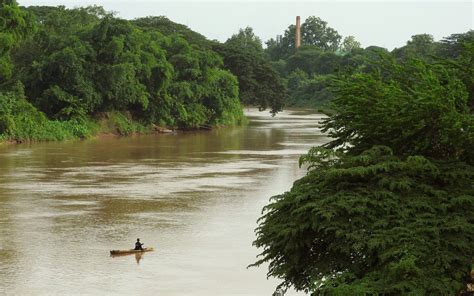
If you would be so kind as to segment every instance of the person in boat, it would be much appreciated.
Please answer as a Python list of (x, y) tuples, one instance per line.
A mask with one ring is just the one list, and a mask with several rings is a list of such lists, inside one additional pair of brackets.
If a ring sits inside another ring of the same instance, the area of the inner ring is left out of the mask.
[(135, 244), (135, 250), (143, 250), (143, 243), (140, 243), (140, 239), (138, 237), (137, 240)]

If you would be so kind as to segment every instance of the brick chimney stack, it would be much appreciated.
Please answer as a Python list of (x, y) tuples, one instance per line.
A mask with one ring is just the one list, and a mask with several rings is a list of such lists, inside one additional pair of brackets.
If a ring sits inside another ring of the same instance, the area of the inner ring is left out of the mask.
[(298, 49), (301, 45), (301, 29), (300, 16), (297, 16), (296, 19), (295, 37), (295, 48)]

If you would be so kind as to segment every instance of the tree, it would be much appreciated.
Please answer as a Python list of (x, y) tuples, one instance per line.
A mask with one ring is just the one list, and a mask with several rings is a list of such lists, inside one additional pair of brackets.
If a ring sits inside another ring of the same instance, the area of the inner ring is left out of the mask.
[(303, 86), (308, 80), (308, 74), (300, 69), (296, 69), (289, 74), (287, 79), (288, 79), (287, 85), (289, 91), (295, 91), (299, 88)]
[(273, 69), (269, 62), (265, 60), (263, 56), (257, 55), (251, 52), (246, 51), (239, 47), (234, 47), (227, 44), (213, 46), (213, 49), (223, 57), (225, 67), (230, 70), (233, 74), (237, 76), (239, 84), (240, 99), (243, 104), (256, 106), (263, 110), (270, 108), (271, 112), (274, 114), (282, 110), (286, 97), (286, 89), (284, 84), (278, 73)]
[(173, 22), (164, 16), (148, 16), (150, 17), (139, 18), (131, 21), (136, 25), (146, 31), (158, 32), (166, 36), (170, 36), (177, 35), (181, 37), (191, 44), (195, 44), (202, 48), (210, 49), (212, 42), (206, 39), (206, 37), (188, 28), (187, 26)]
[(295, 183), (291, 191), (272, 198), (272, 203), (265, 208), (265, 215), (261, 218), (255, 245), (264, 249), (258, 264), (269, 262), (269, 276), (281, 277), (284, 286), (290, 286), (317, 295), (454, 295), (465, 287), (474, 254), (471, 243), (474, 239), (474, 180), (473, 167), (464, 163), (454, 162), (439, 163), (421, 156), (397, 157), (387, 146), (376, 146), (358, 155), (336, 154), (329, 150), (314, 149), (302, 160), (311, 167), (307, 175)]
[(399, 48), (392, 51), (392, 52), (397, 58), (401, 59), (418, 58), (423, 59), (429, 61), (433, 60), (435, 53), (436, 55), (437, 45), (434, 41), (433, 36), (428, 34), (421, 34), (417, 35), (413, 35), (404, 47)]
[(442, 40), (437, 49), (440, 56), (445, 59), (443, 63), (447, 66), (454, 69), (458, 76), (464, 83), (469, 94), (469, 97), (471, 112), (474, 112), (474, 69), (472, 66), (474, 63), (474, 29), (462, 34), (453, 34)]
[(405, 63), (398, 63), (389, 58), (380, 62), (367, 73), (358, 73), (352, 76), (339, 78), (334, 81), (332, 90), (336, 97), (334, 101), (335, 114), (323, 122), (325, 126), (324, 131), (328, 131), (329, 136), (336, 139), (326, 147), (343, 149), (356, 154), (368, 149), (375, 145), (385, 145), (390, 147), (397, 156), (421, 155), (437, 159), (453, 159), (472, 160), (474, 154), (467, 148), (474, 144), (473, 133), (473, 118), (468, 109), (468, 94), (463, 83), (445, 67), (425, 63), (420, 60), (411, 60)]
[(63, 7), (31, 7), (31, 11), (38, 14), (37, 18), (39, 31), (14, 54), (19, 77), (26, 87), (25, 92), (30, 101), (50, 118), (63, 121), (117, 111), (127, 112), (127, 116), (146, 124), (154, 123), (185, 128), (195, 128), (207, 124), (237, 124), (243, 119), (235, 77), (223, 69), (222, 58), (215, 52), (188, 42), (184, 37), (189, 37), (195, 42), (211, 42), (199, 39), (200, 35), (165, 18), (153, 17), (131, 21), (119, 19), (97, 7), (70, 9)]
[(281, 49), (282, 49), (281, 44), (280, 44), (274, 39), (272, 38), (265, 42), (266, 46), (265, 50), (264, 48), (264, 53), (266, 58), (271, 61), (276, 61), (280, 60), (282, 56)]
[(263, 54), (262, 42), (260, 38), (254, 34), (253, 29), (247, 26), (246, 28), (240, 29), (238, 33), (233, 35), (224, 43), (228, 46), (238, 48), (242, 50), (252, 52), (255, 54)]
[(20, 40), (33, 30), (29, 16), (29, 15), (19, 8), (15, 0), (1, 0), (0, 3), (0, 84), (4, 83), (11, 78), (13, 70), (13, 66), (11, 62), (11, 58), (10, 54), (12, 49), (18, 44)]
[(346, 36), (343, 41), (341, 45), (341, 50), (345, 53), (349, 53), (353, 51), (353, 50), (360, 49), (361, 47), (361, 43), (356, 40), (354, 36)]
[(313, 45), (318, 47), (323, 50), (331, 51), (335, 51), (339, 48), (339, 44), (342, 37), (336, 30), (328, 26), (327, 22), (318, 17), (310, 16), (305, 21), (301, 26), (302, 42), (303, 45)]
[(324, 129), (334, 140), (323, 147), (313, 148), (299, 162), (308, 166), (308, 174), (296, 182), (289, 192), (273, 197), (260, 220), (255, 245), (264, 249), (256, 265), (269, 262), (269, 276), (281, 277), (283, 286), (290, 286), (317, 295), (449, 295), (457, 295), (466, 285), (474, 254), (472, 243), (474, 238), (474, 154), (470, 148), (474, 145), (474, 118), (468, 107), (468, 94), (464, 84), (449, 67), (417, 60), (401, 62), (383, 56), (371, 65), (351, 75), (334, 78), (331, 85), (335, 113), (322, 122)]
[(279, 45), (279, 54), (278, 58), (282, 58), (285, 59), (289, 56), (295, 53), (296, 49), (295, 44), (295, 34), (296, 26), (292, 24), (288, 26), (289, 27), (285, 30), (284, 34), (281, 39)]
[(298, 84), (295, 83), (297, 78), (296, 73), (291, 73), (288, 78), (288, 87), (289, 97), (287, 105), (294, 107), (301, 107), (317, 109), (317, 110), (322, 108), (327, 109), (330, 105), (333, 95), (329, 90), (328, 86), (333, 76), (331, 75), (318, 75), (308, 79), (300, 80)]
[(320, 75), (321, 74), (333, 74), (339, 70), (340, 62), (342, 59), (342, 57), (332, 52), (327, 52), (323, 51), (316, 47), (312, 46), (302, 46), (294, 55), (290, 56), (287, 60), (286, 68), (287, 72), (291, 72), (297, 69), (304, 70), (310, 77), (314, 74)]
[[(328, 26), (328, 23), (319, 18), (314, 16), (309, 16), (301, 26), (302, 42), (302, 47), (306, 46), (315, 47), (322, 51), (327, 51), (334, 52), (338, 50), (341, 38), (342, 38), (336, 30)], [(295, 31), (296, 27), (292, 24), (286, 29), (279, 43), (278, 43), (273, 38), (266, 42), (267, 46), (265, 52), (269, 58), (273, 61), (281, 59), (285, 59), (296, 53), (295, 42)]]
[(371, 58), (376, 57), (381, 55), (385, 55), (389, 53), (389, 52), (386, 48), (372, 45), (373, 46), (367, 46), (369, 47), (365, 48), (364, 54), (369, 57)]

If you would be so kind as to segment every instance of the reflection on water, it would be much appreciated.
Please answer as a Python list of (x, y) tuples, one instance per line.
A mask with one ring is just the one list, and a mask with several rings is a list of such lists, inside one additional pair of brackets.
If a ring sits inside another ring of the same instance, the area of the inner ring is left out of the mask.
[[(285, 112), (274, 117), (251, 109), (247, 114), (250, 120), (249, 126), (208, 131), (165, 135), (0, 147), (0, 290), (0, 294), (38, 295), (63, 294), (215, 295), (271, 295), (278, 283), (275, 279), (266, 280), (266, 268), (245, 268), (254, 261), (258, 251), (252, 245), (256, 221), (269, 197), (289, 189), (293, 181), (305, 173), (303, 169), (299, 169), (297, 159), (312, 146), (326, 142), (317, 126), (322, 115), (299, 112)], [(137, 237), (143, 238), (149, 247), (156, 247), (155, 252), (119, 257), (107, 256), (111, 248), (129, 249)]]
[(143, 256), (143, 254), (141, 254), (137, 253), (136, 255), (135, 253), (135, 257), (137, 264), (139, 264)]
[(139, 264), (142, 259), (144, 255), (144, 253), (132, 253), (128, 254), (111, 254), (110, 257), (112, 258), (116, 258), (127, 257), (129, 258), (133, 256), (134, 257), (137, 264)]

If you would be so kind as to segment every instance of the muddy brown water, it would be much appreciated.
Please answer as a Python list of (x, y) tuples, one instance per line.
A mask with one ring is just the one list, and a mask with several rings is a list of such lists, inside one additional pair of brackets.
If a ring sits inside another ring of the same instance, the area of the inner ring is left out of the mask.
[[(290, 189), (293, 181), (305, 174), (305, 170), (298, 167), (298, 157), (311, 147), (328, 141), (317, 127), (322, 115), (299, 111), (286, 111), (272, 118), (267, 112), (245, 110), (250, 122), (246, 127), (227, 128), (204, 132), (192, 132), (166, 135), (35, 144), (9, 145), (0, 146), (0, 294), (35, 295), (271, 295), (279, 281), (266, 278), (266, 266), (248, 269), (247, 265), (253, 263), (259, 250), (252, 246), (257, 220), (270, 197)], [(155, 251), (141, 255), (109, 257), (109, 249), (130, 249), (138, 236), (146, 246), (155, 247)], [(291, 291), (286, 295), (297, 295)]]

